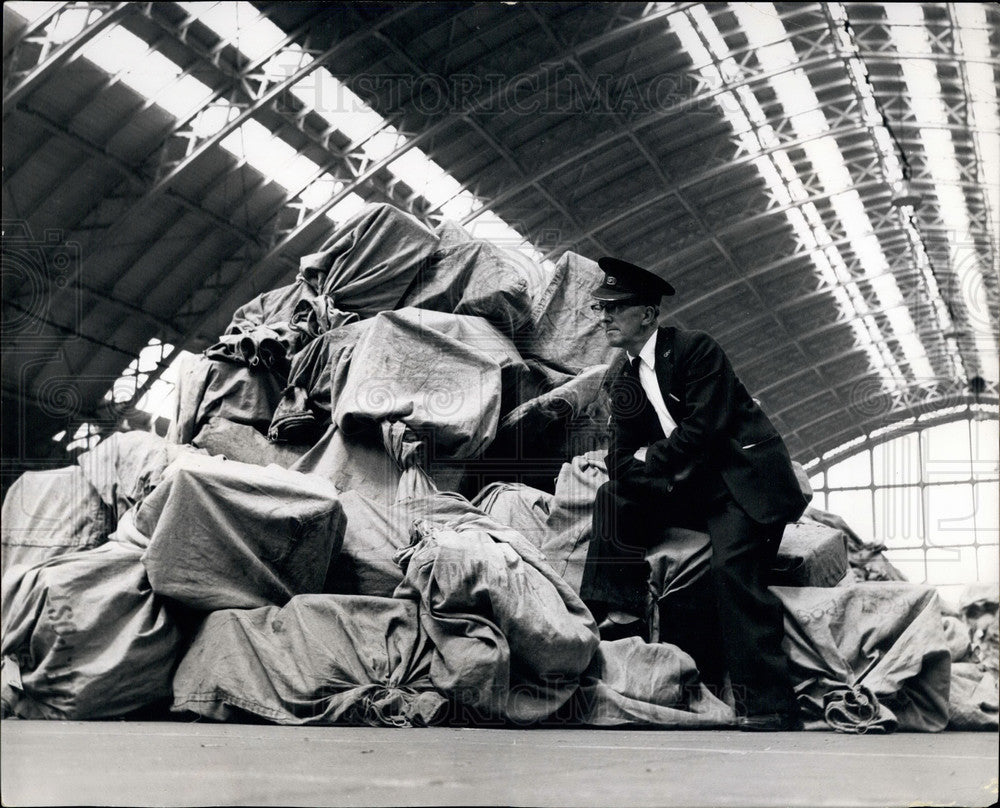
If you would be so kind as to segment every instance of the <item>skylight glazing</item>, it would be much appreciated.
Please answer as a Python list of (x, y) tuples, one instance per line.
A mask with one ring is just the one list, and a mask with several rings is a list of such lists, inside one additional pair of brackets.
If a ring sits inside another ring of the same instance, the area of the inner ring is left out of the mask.
[[(416, 146), (407, 147), (408, 140), (322, 66), (293, 85), (290, 91), (308, 108), (315, 110), (374, 162), (399, 154), (386, 168), (427, 200), (442, 216), (455, 219), (470, 217), (467, 227), (475, 237), (491, 240), (517, 251), (548, 270), (554, 266), (519, 233), (486, 207)], [(215, 91), (122, 26), (112, 24), (80, 49), (79, 55), (181, 121), (201, 110), (192, 122), (193, 133), (200, 138), (212, 137), (241, 114), (240, 108), (220, 97), (206, 106)], [(250, 118), (220, 140), (220, 146), (289, 192), (289, 202), (297, 198), (307, 209), (319, 209), (344, 188), (344, 184), (257, 121)], [(241, 2), (177, 4), (239, 50), (250, 62), (261, 62), (261, 72), (273, 79), (282, 79), (311, 62), (313, 58), (249, 3)], [(149, 376), (142, 368), (153, 351), (162, 359), (174, 349), (153, 340), (105, 395), (107, 401), (122, 401), (127, 389), (133, 396)], [(47, 37), (55, 44), (65, 43), (81, 32), (102, 10), (85, 8), (64, 10), (46, 24)], [(176, 372), (176, 357), (172, 357), (170, 366), (135, 405), (162, 416), (172, 412), (170, 373)], [(366, 201), (352, 191), (324, 213), (331, 221), (341, 221), (361, 209)], [(42, 18), (60, 4), (13, 2), (7, 6), (29, 22)]]
[[(981, 376), (996, 382), (1000, 362), (989, 314), (989, 303), (980, 257), (975, 247), (956, 149), (949, 126), (949, 117), (942, 98), (943, 90), (939, 80), (922, 8), (918, 3), (886, 4), (885, 12), (892, 38), (900, 55), (899, 64), (906, 87), (906, 98), (919, 125), (918, 131), (927, 167), (932, 179), (940, 213), (945, 225), (953, 271), (960, 273), (959, 284), (970, 326), (974, 329)], [(971, 110), (983, 166), (984, 189), (989, 199), (992, 233), (997, 234), (996, 204), (1000, 177), (1000, 143), (997, 139), (1000, 131), (996, 94), (991, 77), (987, 78), (989, 51), (982, 8), (977, 12), (966, 9), (958, 19), (968, 22), (969, 29), (960, 29), (957, 39), (969, 60), (966, 64), (972, 96)]]
[[(851, 249), (858, 258), (886, 316), (909, 364), (910, 373), (917, 379), (931, 379), (935, 375), (881, 247), (860, 195), (852, 188), (853, 180), (835, 139), (830, 136), (804, 140), (801, 146), (826, 193), (830, 194), (829, 201), (848, 237)], [(734, 12), (763, 69), (771, 75), (768, 81), (799, 137), (805, 139), (829, 128), (817, 118), (803, 118), (808, 113), (821, 112), (821, 106), (804, 71), (794, 67), (798, 60), (785, 28), (774, 6), (769, 3), (748, 3), (734, 5)], [(854, 307), (860, 313), (867, 313), (867, 307), (845, 267), (841, 268), (836, 256), (831, 256), (836, 274), (848, 290)], [(867, 124), (874, 125), (873, 109), (869, 108)], [(774, 157), (787, 159), (785, 152), (778, 152)]]
[[(785, 208), (788, 219), (801, 243), (812, 252), (821, 278), (828, 284), (845, 321), (849, 322), (858, 342), (865, 350), (888, 390), (903, 387), (906, 378), (884, 341), (872, 314), (826, 228), (818, 211), (800, 181), (788, 155), (782, 150), (755, 96), (744, 85), (734, 91), (724, 90), (716, 95), (716, 102), (730, 122), (746, 152), (759, 155), (753, 162), (776, 200)], [(729, 54), (729, 49), (704, 6), (694, 6), (686, 12), (677, 12), (668, 16), (669, 23), (702, 75), (714, 87), (720, 89), (739, 78), (740, 70)], [(825, 171), (836, 172), (838, 164), (842, 173), (831, 173), (826, 179), (834, 188), (845, 187), (843, 160), (839, 158), (832, 168), (826, 168), (830, 144), (818, 146), (824, 153), (815, 159), (823, 163)], [(774, 68), (787, 70), (795, 62), (794, 54), (772, 45), (767, 52)], [(819, 107), (811, 88), (812, 102), (788, 101), (797, 111), (807, 113)], [(814, 115), (806, 119), (804, 131), (813, 136), (822, 127)], [(845, 197), (840, 203), (853, 212), (852, 200)], [(798, 90), (803, 89), (797, 78), (792, 78)], [(774, 90), (786, 86), (778, 80)], [(909, 361), (920, 362), (919, 355)]]

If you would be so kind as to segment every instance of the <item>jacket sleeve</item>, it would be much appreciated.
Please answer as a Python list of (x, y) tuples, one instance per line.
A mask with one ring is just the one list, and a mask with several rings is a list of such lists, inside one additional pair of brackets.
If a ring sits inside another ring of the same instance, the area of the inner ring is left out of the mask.
[(610, 429), (609, 452), (605, 459), (610, 480), (617, 480), (622, 479), (631, 474), (641, 471), (642, 463), (635, 459), (634, 454), (640, 445), (632, 445), (635, 441), (630, 440), (627, 430), (623, 429), (612, 415)]
[(629, 389), (628, 385), (619, 372), (613, 379), (607, 392), (610, 400), (611, 416), (609, 420), (609, 449), (606, 461), (609, 477), (613, 480), (621, 479), (629, 474), (643, 471), (644, 464), (634, 458), (634, 453), (643, 443), (635, 433), (635, 428), (631, 424), (633, 415), (632, 408), (636, 403), (634, 392)]
[(677, 367), (683, 374), (686, 410), (669, 437), (654, 442), (649, 448), (645, 465), (647, 475), (663, 477), (672, 483), (685, 478), (696, 465), (705, 461), (712, 453), (714, 448), (727, 440), (732, 407), (736, 397), (737, 379), (721, 346), (707, 334), (696, 333), (685, 351), (677, 357)]

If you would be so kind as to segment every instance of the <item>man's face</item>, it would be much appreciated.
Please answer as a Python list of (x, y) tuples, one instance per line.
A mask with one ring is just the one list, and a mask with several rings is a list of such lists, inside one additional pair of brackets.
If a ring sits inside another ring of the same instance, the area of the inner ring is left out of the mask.
[(608, 344), (613, 347), (628, 348), (634, 347), (638, 341), (645, 342), (646, 331), (651, 322), (652, 315), (647, 316), (651, 308), (647, 305), (632, 303), (612, 303), (597, 304), (601, 307), (597, 313), (601, 324), (604, 329)]

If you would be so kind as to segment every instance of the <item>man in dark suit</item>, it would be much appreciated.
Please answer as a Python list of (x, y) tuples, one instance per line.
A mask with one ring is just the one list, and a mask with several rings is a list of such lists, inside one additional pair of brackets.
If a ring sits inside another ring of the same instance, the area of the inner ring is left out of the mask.
[(798, 519), (807, 504), (780, 435), (734, 373), (722, 348), (706, 333), (658, 326), (660, 298), (675, 293), (670, 284), (651, 272), (618, 259), (601, 258), (604, 280), (592, 293), (609, 345), (624, 348), (627, 360), (611, 381), (611, 440), (607, 462), (610, 479), (597, 493), (592, 535), (581, 591), (607, 639), (642, 633), (648, 571), (644, 553), (668, 525), (708, 531), (713, 555), (706, 589), (689, 625), (670, 626), (668, 639), (691, 653), (707, 683), (719, 685), (728, 669), (742, 730), (781, 730), (801, 727), (783, 649), (783, 619), (779, 601), (767, 590), (765, 579), (773, 562), (786, 523)]

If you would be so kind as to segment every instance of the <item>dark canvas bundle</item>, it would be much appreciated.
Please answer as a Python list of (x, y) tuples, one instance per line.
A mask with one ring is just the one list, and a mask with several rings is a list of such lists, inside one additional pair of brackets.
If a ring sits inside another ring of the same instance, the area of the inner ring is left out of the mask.
[(6, 572), (12, 565), (31, 565), (65, 553), (98, 546), (107, 540), (117, 521), (114, 510), (106, 504), (79, 465), (66, 468), (25, 472), (11, 486), (4, 499), (0, 519), (0, 537), (2, 544), (0, 555), (0, 571)]
[(677, 647), (666, 643), (646, 643), (635, 637), (611, 642), (601, 642), (590, 665), (582, 678), (580, 690), (574, 699), (573, 717), (582, 724), (599, 726), (642, 725), (668, 728), (728, 726), (735, 722), (735, 715), (731, 707), (711, 693), (700, 680), (692, 658)]
[[(536, 397), (525, 402), (504, 417), (501, 429), (518, 428), (534, 434), (550, 429), (553, 422), (563, 422), (563, 431), (586, 431), (594, 433), (592, 438), (606, 438), (607, 422), (610, 412), (602, 388), (608, 365), (596, 365), (585, 369)], [(567, 448), (565, 438), (562, 444), (550, 441), (553, 451)], [(603, 444), (587, 447), (591, 449), (604, 448)]]
[(3, 616), (2, 620), (3, 692), (4, 707), (25, 718), (85, 720), (118, 717), (148, 706), (168, 696), (180, 635), (162, 600), (152, 592), (141, 559), (141, 549), (111, 541), (99, 547), (66, 554), (28, 567), (15, 567), (3, 577)]
[(149, 539), (143, 558), (153, 590), (197, 610), (283, 605), (295, 594), (321, 592), (331, 558), (338, 552), (343, 536), (343, 517), (336, 490), (327, 480), (274, 466), (263, 467), (208, 457), (180, 459), (170, 470), (165, 480), (136, 512), (136, 529)]
[(400, 305), (482, 317), (503, 333), (512, 336), (530, 324), (534, 297), (540, 290), (531, 286), (537, 281), (540, 271), (523, 256), (487, 241), (471, 239), (435, 252), (434, 256), (417, 276)]
[(232, 422), (251, 426), (262, 434), (266, 434), (281, 397), (283, 382), (264, 366), (253, 367), (229, 361), (219, 361), (201, 355), (187, 358), (180, 365), (177, 392), (177, 408), (169, 437), (175, 443), (189, 444), (211, 418), (222, 418)]
[(173, 680), (174, 710), (192, 712), (217, 720), (263, 719), (277, 724), (306, 725), (342, 723), (381, 726), (428, 725), (436, 720), (445, 705), (445, 698), (434, 690), (429, 677), (431, 648), (420, 628), (417, 603), (398, 599), (328, 595), (298, 595), (282, 607), (215, 611), (205, 619)]
[(347, 219), (335, 230), (317, 252), (301, 258), (298, 278), (318, 294), (329, 296), (338, 309), (368, 317), (397, 307), (422, 267), (426, 267), (438, 245), (438, 237), (411, 215), (387, 204), (370, 204)]
[(771, 587), (785, 608), (785, 643), (800, 705), (809, 728), (832, 727), (842, 732), (940, 731), (948, 724), (951, 660), (941, 618), (940, 600), (934, 588), (901, 582), (871, 582), (831, 588), (799, 587)]
[(413, 544), (398, 556), (405, 577), (395, 596), (420, 600), (422, 625), (435, 647), (431, 663), (431, 681), (453, 700), (487, 714), (522, 723), (543, 720), (564, 705), (579, 686), (579, 677), (587, 667), (598, 644), (596, 624), (576, 594), (547, 565), (537, 550), (526, 540), (483, 515), (454, 529), (417, 528)]
[(334, 395), (332, 420), (347, 432), (368, 421), (398, 421), (433, 446), (436, 455), (456, 458), (475, 456), (494, 438), (501, 408), (501, 359), (505, 354), (503, 337), (491, 327), (485, 332), (479, 319), (414, 309), (378, 314), (356, 345), (342, 388)]
[(810, 522), (824, 525), (842, 532), (846, 538), (850, 569), (857, 581), (906, 581), (905, 576), (888, 561), (884, 554), (886, 548), (884, 544), (864, 541), (848, 524), (841, 516), (810, 506), (808, 506), (800, 521), (804, 523)]
[(536, 301), (532, 316), (532, 328), (518, 339), (518, 346), (525, 357), (534, 357), (573, 375), (588, 367), (610, 363), (620, 350), (609, 346), (598, 318), (590, 310), (592, 290), (602, 282), (603, 275), (596, 262), (571, 252), (566, 252), (558, 261), (546, 287)]
[(328, 331), (312, 342), (297, 354), (292, 362), (287, 384), (275, 409), (268, 433), (270, 440), (282, 442), (301, 440), (315, 441), (329, 422), (330, 414), (337, 396), (343, 387), (355, 347), (362, 334), (372, 326), (372, 320), (366, 320)]
[(213, 359), (230, 361), (269, 371), (282, 379), (286, 378), (292, 356), (317, 336), (325, 332), (358, 319), (358, 315), (338, 310), (329, 295), (316, 293), (309, 285), (298, 279), (291, 284), (262, 294), (237, 309), (219, 342), (204, 351), (206, 356)]
[(489, 451), (490, 456), (496, 458), (508, 457), (534, 472), (529, 478), (519, 474), (518, 479), (551, 492), (553, 479), (560, 474), (562, 464), (571, 458), (596, 450), (606, 453), (608, 434), (607, 428), (609, 415), (608, 400), (602, 388), (607, 366), (599, 365), (585, 369), (575, 376), (562, 375), (550, 368), (547, 373), (554, 384), (538, 395), (522, 403), (503, 416), (494, 442)]
[(771, 572), (770, 583), (787, 586), (835, 586), (845, 580), (849, 570), (846, 537), (841, 530), (805, 521), (787, 525), (784, 531), (778, 553)]

